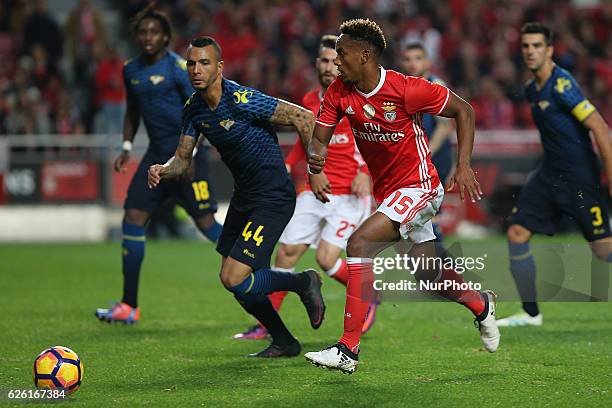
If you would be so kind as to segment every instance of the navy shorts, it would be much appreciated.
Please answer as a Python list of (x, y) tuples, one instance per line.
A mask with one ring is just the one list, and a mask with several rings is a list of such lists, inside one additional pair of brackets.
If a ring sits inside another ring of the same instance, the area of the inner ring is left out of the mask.
[(599, 184), (585, 183), (578, 183), (567, 179), (561, 176), (550, 176), (537, 172), (522, 189), (517, 204), (508, 220), (512, 224), (519, 224), (533, 232), (553, 235), (556, 231), (561, 215), (567, 215), (577, 223), (585, 239), (590, 242), (611, 236), (609, 222), (607, 193)]
[(293, 215), (295, 207), (295, 192), (291, 184), (291, 188), (283, 198), (277, 201), (261, 202), (247, 202), (235, 196), (231, 200), (221, 235), (218, 242), (217, 250), (223, 257), (231, 257), (251, 267), (255, 270), (270, 267), (270, 260), (276, 244)]
[(194, 220), (203, 216), (217, 211), (217, 204), (215, 200), (208, 181), (208, 162), (206, 157), (207, 151), (197, 154), (192, 163), (195, 165), (195, 174), (193, 179), (182, 178), (184, 179), (163, 180), (156, 188), (150, 189), (148, 185), (148, 168), (154, 164), (162, 164), (167, 160), (161, 160), (157, 157), (149, 153), (145, 154), (130, 184), (124, 205), (124, 209), (136, 209), (152, 213), (162, 202), (173, 196)]
[(438, 152), (431, 157), (432, 162), (434, 165), (438, 173), (440, 181), (444, 186), (448, 180), (450, 174), (452, 170), (453, 165), (452, 150), (447, 149)]

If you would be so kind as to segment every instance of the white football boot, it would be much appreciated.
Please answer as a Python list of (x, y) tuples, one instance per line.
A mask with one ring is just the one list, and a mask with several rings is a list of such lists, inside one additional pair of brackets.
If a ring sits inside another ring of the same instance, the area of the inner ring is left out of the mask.
[(356, 371), (358, 360), (358, 355), (352, 352), (348, 347), (341, 343), (338, 343), (317, 352), (308, 352), (303, 356), (314, 365), (321, 367), (325, 367), (331, 370), (339, 370), (345, 373), (350, 374)]
[(488, 290), (481, 293), (485, 299), (485, 310), (482, 315), (476, 318), (474, 322), (480, 333), (481, 340), (486, 350), (492, 353), (496, 351), (498, 348), (500, 340), (500, 334), (496, 320), (495, 314), (496, 302), (496, 296), (494, 292)]
[(541, 326), (543, 323), (543, 317), (541, 313), (535, 316), (532, 316), (524, 312), (520, 312), (515, 314), (499, 320), (497, 322), (497, 327), (510, 327), (533, 326)]

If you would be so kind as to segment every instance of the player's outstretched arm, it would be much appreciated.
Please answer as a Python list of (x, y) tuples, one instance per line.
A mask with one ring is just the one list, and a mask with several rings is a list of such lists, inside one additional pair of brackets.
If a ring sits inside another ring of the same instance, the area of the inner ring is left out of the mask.
[(162, 165), (154, 165), (149, 168), (148, 177), (148, 182), (149, 188), (154, 188), (164, 179), (177, 178), (183, 175), (189, 168), (192, 158), (192, 154), (197, 141), (196, 138), (186, 135), (182, 135), (179, 142), (175, 155)]
[(327, 155), (327, 147), (333, 134), (335, 127), (328, 127), (317, 124), (313, 133), (313, 136), (307, 149), (308, 155), (308, 172), (311, 174), (319, 174), (323, 169)]
[(298, 132), (300, 139), (305, 150), (307, 150), (315, 124), (315, 118), (311, 111), (300, 106), (280, 99), (278, 99), (278, 103), (274, 112), (268, 122), (278, 125), (291, 126), (295, 127)]
[(584, 126), (590, 130), (593, 133), (606, 174), (608, 182), (609, 193), (612, 197), (612, 143), (610, 140), (608, 125), (598, 112), (594, 110), (584, 121)]
[(474, 111), (471, 105), (451, 91), (450, 91), (448, 103), (440, 115), (445, 117), (454, 118), (456, 122), (458, 145), (458, 157), (456, 169), (447, 186), (448, 191), (453, 189), (455, 184), (459, 187), (460, 199), (464, 199), (466, 190), (473, 202), (480, 200), (483, 193), (479, 184), (471, 167), (471, 157), (473, 148), (475, 127), (475, 122)]

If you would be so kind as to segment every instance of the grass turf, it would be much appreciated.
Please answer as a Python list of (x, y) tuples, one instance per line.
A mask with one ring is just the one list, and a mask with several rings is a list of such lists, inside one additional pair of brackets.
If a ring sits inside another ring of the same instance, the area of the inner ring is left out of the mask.
[[(0, 326), (0, 389), (27, 388), (32, 385), (31, 370), (33, 359), (42, 349), (59, 344), (75, 349), (85, 365), (83, 386), (71, 399), (71, 406), (236, 406), (351, 406), (612, 406), (612, 308), (610, 303), (546, 303), (541, 306), (546, 319), (544, 327), (503, 330), (500, 350), (493, 355), (483, 351), (469, 311), (452, 303), (414, 302), (382, 305), (374, 328), (363, 340), (359, 371), (350, 376), (313, 367), (301, 357), (275, 360), (246, 359), (243, 355), (265, 348), (266, 341), (232, 341), (228, 337), (253, 323), (217, 279), (219, 259), (212, 245), (195, 242), (149, 242), (141, 278), (141, 322), (131, 327), (102, 324), (93, 317), (93, 310), (120, 295), (119, 244), (0, 245), (0, 309), (4, 313)], [(325, 322), (319, 331), (310, 330), (304, 310), (294, 294), (288, 297), (281, 313), (287, 324), (302, 343), (303, 352), (320, 349), (336, 341), (342, 330), (344, 287), (325, 278), (324, 291), (328, 308)], [(498, 304), (498, 316), (516, 312), (517, 302)], [(315, 265), (311, 252), (300, 262), (303, 267)], [(499, 259), (499, 266), (504, 268), (508, 260)]]

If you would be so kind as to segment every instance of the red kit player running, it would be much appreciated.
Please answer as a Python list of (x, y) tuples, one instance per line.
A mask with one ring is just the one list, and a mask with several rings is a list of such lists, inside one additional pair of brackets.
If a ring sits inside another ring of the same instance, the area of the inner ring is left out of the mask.
[[(458, 148), (457, 168), (449, 183), (448, 189), (458, 186), (462, 200), (467, 193), (472, 201), (480, 200), (482, 193), (470, 164), (474, 137), (474, 114), (470, 105), (447, 88), (420, 78), (407, 76), (381, 67), (378, 60), (386, 47), (385, 35), (375, 22), (364, 18), (344, 22), (340, 28), (341, 34), (336, 43), (337, 57), (334, 61), (341, 75), (327, 88), (309, 149), (309, 171), (316, 174), (322, 171), (326, 163), (328, 145), (335, 128), (342, 117), (348, 118), (358, 147), (372, 175), (374, 196), (381, 206), (350, 236), (347, 247), (348, 281), (344, 320), (344, 333), (338, 343), (320, 351), (306, 353), (305, 358), (316, 365), (351, 373), (356, 370), (362, 325), (373, 294), (373, 258), (385, 248), (403, 239), (412, 242), (410, 257), (437, 258), (431, 219), (441, 204), (444, 191), (431, 160), (426, 136), (422, 129), (421, 112), (454, 118), (457, 126)], [(436, 293), (464, 305), (474, 314), (483, 344), (489, 352), (497, 351), (500, 336), (495, 321), (495, 298), (493, 293), (464, 289), (463, 278), (450, 268), (436, 269), (438, 262), (425, 262), (432, 268), (415, 271), (415, 279), (432, 283), (452, 283)]]
[[(371, 181), (364, 162), (356, 147), (355, 142), (348, 120), (344, 119), (339, 122), (331, 138), (325, 172), (309, 176), (309, 183), (305, 186), (306, 190), (299, 193), (294, 214), (279, 240), (280, 246), (276, 254), (274, 269), (293, 273), (298, 261), (311, 245), (316, 245), (316, 260), (320, 267), (331, 277), (346, 286), (348, 274), (346, 261), (341, 258), (341, 253), (345, 248), (350, 235), (362, 221), (371, 214)], [(339, 74), (337, 68), (333, 62), (336, 58), (335, 44), (337, 39), (336, 35), (325, 35), (321, 38), (316, 66), (320, 85), (303, 96), (302, 105), (317, 115), (325, 90)], [(306, 160), (306, 153), (299, 137), (285, 161), (290, 167)], [(257, 324), (246, 331), (235, 335), (234, 339), (261, 339), (267, 337), (267, 331), (262, 325)], [(378, 303), (375, 299), (370, 306), (362, 329), (363, 333), (367, 332), (374, 323)], [(275, 309), (279, 310), (287, 292), (273, 292), (269, 297)]]

